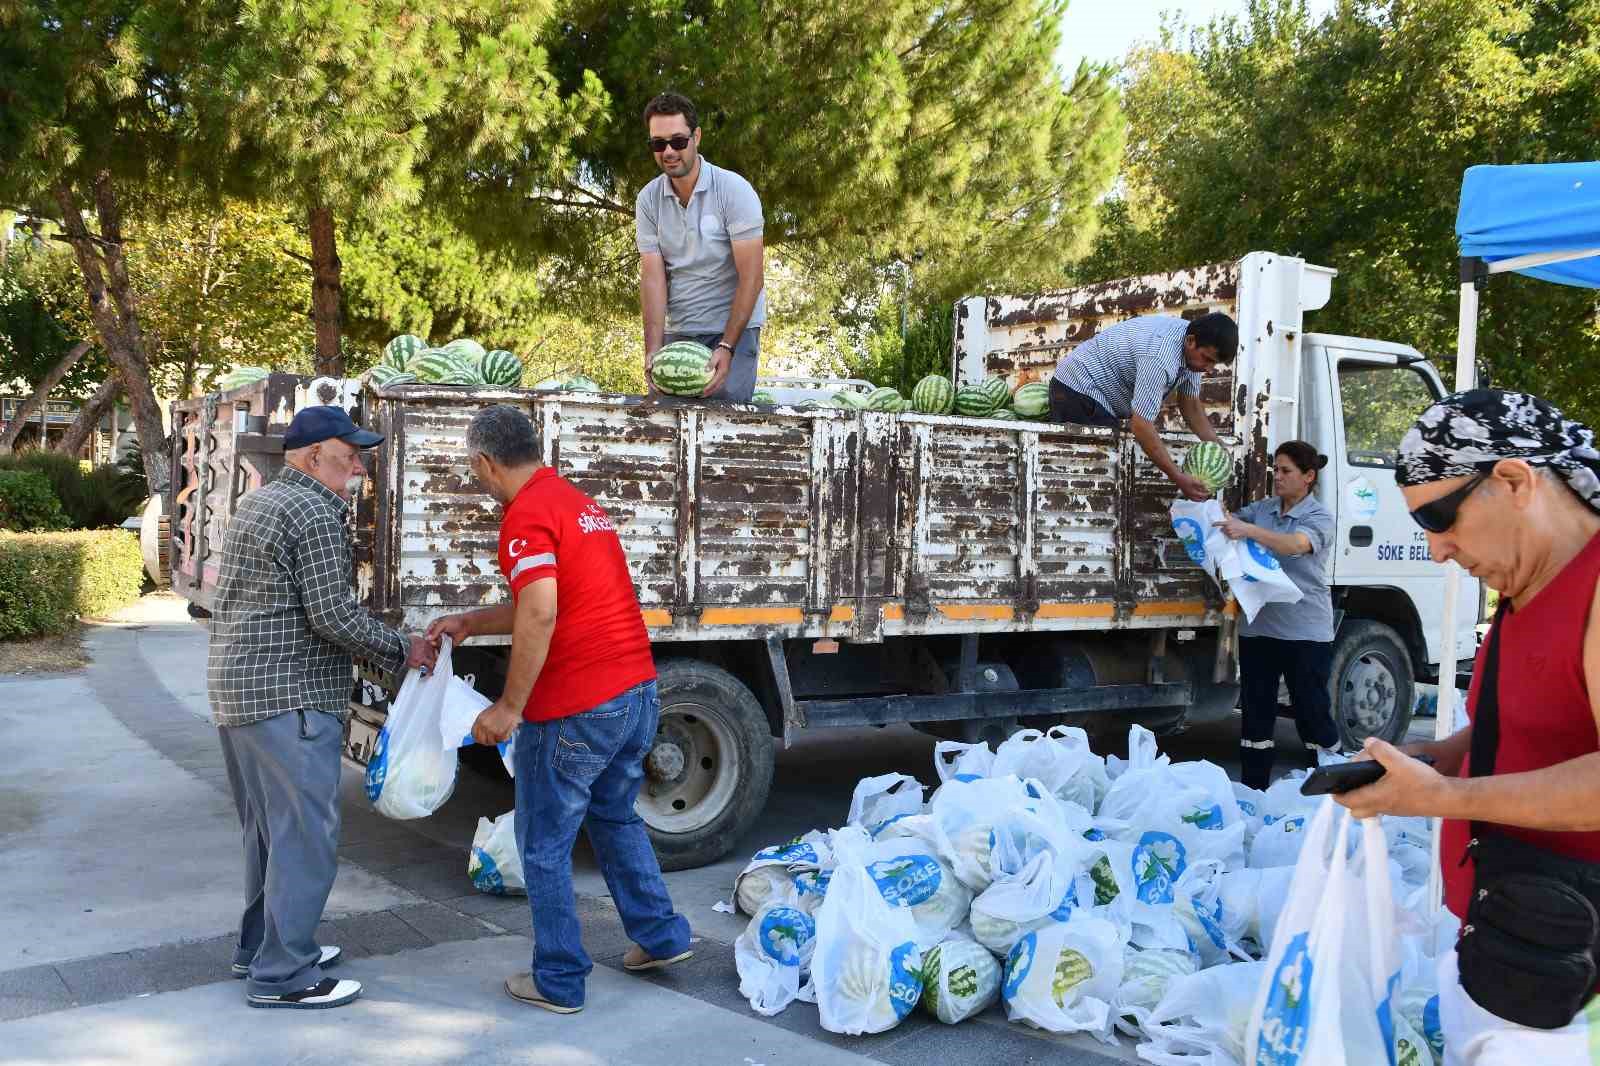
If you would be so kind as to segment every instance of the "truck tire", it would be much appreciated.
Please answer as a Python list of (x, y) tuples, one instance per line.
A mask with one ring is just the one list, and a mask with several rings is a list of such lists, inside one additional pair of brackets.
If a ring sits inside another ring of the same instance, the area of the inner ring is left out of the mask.
[(655, 746), (646, 757), (644, 782), (635, 808), (647, 827), (662, 869), (672, 871), (703, 866), (726, 855), (764, 810), (773, 777), (774, 746), (766, 714), (749, 687), (727, 671), (696, 659), (671, 659), (657, 663), (661, 710)]
[(1357, 750), (1370, 735), (1398, 744), (1408, 732), (1414, 706), (1413, 668), (1410, 656), (1400, 635), (1391, 627), (1380, 622), (1359, 619), (1345, 622), (1337, 633), (1329, 682), (1332, 712), (1346, 750)]

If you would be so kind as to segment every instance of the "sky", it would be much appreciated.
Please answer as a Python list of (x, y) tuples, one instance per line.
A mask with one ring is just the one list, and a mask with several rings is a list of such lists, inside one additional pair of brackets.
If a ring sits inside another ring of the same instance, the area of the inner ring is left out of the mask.
[[(1069, 0), (1062, 27), (1063, 43), (1057, 55), (1059, 68), (1070, 74), (1082, 59), (1103, 62), (1118, 62), (1133, 44), (1158, 38), (1162, 13), (1177, 12), (1190, 24), (1202, 25), (1215, 16), (1241, 13), (1246, 0)], [(1332, 10), (1334, 0), (1309, 0), (1314, 17)]]

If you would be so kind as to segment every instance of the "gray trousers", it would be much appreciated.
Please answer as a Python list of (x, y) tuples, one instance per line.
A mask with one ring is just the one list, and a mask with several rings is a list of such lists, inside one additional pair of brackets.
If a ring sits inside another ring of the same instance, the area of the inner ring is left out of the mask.
[(250, 725), (218, 727), (230, 784), (242, 827), (245, 874), (245, 905), (236, 946), (235, 963), (249, 966), (247, 993), (281, 994), (309, 987), (322, 980), (316, 932), (336, 875), (340, 819), (338, 789), (340, 778), (343, 725), (336, 715), (311, 710), (279, 715)]
[[(727, 400), (739, 403), (749, 403), (754, 393), (759, 357), (759, 338), (761, 326), (746, 328), (740, 336), (731, 359), (729, 374), (721, 390), (705, 398)], [(664, 343), (686, 340), (698, 342), (712, 349), (722, 340), (722, 333), (712, 334), (689, 334), (669, 333), (664, 336)]]

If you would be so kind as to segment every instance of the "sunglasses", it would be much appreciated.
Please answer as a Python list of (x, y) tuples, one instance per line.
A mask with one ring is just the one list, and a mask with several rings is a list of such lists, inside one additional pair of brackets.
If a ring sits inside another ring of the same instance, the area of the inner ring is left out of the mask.
[(691, 135), (678, 134), (668, 138), (649, 138), (647, 142), (652, 153), (659, 154), (665, 151), (670, 146), (673, 150), (682, 151), (688, 147), (692, 141)]
[(1490, 471), (1481, 471), (1464, 485), (1449, 494), (1414, 509), (1410, 513), (1415, 522), (1427, 532), (1438, 534), (1446, 533), (1456, 521), (1459, 509), (1467, 496), (1490, 476)]

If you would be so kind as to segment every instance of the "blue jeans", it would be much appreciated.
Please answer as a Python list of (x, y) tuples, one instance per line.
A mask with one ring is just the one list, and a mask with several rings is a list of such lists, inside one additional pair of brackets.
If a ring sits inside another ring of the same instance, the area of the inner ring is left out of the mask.
[(550, 722), (522, 723), (514, 747), (516, 832), (532, 914), (534, 941), (531, 972), (543, 997), (562, 1006), (582, 1006), (585, 997), (584, 982), (593, 965), (582, 945), (571, 874), (571, 855), (580, 824), (587, 833), (628, 936), (654, 958), (669, 958), (689, 949), (690, 931), (687, 921), (674, 911), (646, 828), (633, 808), (643, 779), (643, 761), (654, 741), (659, 713), (657, 686), (653, 679), (587, 711)]

